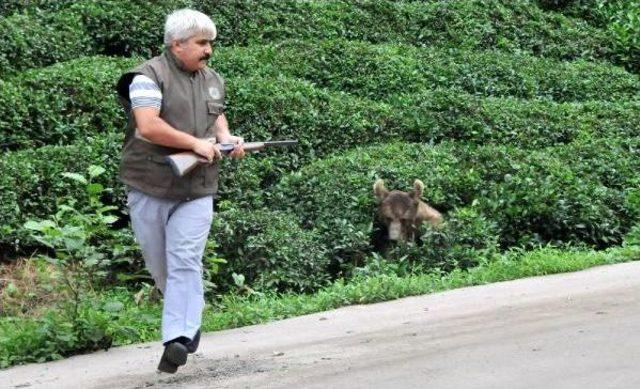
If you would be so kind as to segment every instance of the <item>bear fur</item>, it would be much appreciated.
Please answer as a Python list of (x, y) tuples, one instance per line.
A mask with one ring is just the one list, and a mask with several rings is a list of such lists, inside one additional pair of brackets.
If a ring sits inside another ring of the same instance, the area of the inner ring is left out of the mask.
[(395, 190), (390, 191), (386, 188), (383, 179), (377, 179), (373, 186), (373, 192), (379, 203), (378, 208), (378, 219), (382, 225), (373, 243), (376, 248), (384, 248), (388, 242), (414, 241), (419, 243), (419, 232), (423, 221), (435, 226), (440, 225), (443, 221), (443, 215), (421, 199), (424, 189), (424, 183), (418, 179), (414, 180), (413, 190), (406, 192)]

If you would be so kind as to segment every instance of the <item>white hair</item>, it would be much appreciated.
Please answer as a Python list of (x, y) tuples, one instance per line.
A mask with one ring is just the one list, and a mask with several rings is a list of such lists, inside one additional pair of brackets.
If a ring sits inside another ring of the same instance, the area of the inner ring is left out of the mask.
[(168, 15), (165, 23), (164, 36), (164, 43), (168, 48), (174, 40), (184, 41), (198, 34), (202, 33), (208, 35), (210, 40), (214, 40), (217, 36), (217, 32), (215, 24), (208, 16), (201, 12), (190, 9), (182, 9), (174, 11)]

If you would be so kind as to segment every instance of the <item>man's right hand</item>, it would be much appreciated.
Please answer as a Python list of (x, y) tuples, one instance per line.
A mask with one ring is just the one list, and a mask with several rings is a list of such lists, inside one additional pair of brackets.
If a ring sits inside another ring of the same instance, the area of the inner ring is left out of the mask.
[(221, 159), (222, 155), (218, 147), (213, 143), (209, 140), (205, 139), (197, 139), (192, 147), (192, 151), (208, 160), (210, 164)]

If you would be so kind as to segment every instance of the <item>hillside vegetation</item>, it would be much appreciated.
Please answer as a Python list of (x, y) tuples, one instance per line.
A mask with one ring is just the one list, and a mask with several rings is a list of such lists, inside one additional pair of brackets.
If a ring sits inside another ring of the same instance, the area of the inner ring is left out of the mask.
[[(172, 10), (189, 5), (212, 16), (219, 32), (211, 64), (227, 81), (229, 126), (247, 140), (298, 138), (298, 148), (253, 154), (240, 162), (224, 161), (215, 220), (205, 258), (208, 296), (271, 293), (313, 293), (357, 276), (386, 257), (392, 272), (459, 272), (515, 250), (524, 253), (547, 245), (569, 252), (575, 249), (606, 250), (634, 243), (640, 211), (640, 2), (634, 1), (566, 0), (353, 1), (141, 0), (4, 0), (0, 6), (0, 166), (0, 264), (8, 268), (23, 258), (44, 255), (67, 277), (61, 283), (73, 304), (62, 308), (60, 317), (29, 320), (17, 331), (22, 315), (40, 317), (27, 307), (0, 320), (0, 349), (12, 350), (0, 356), (0, 366), (50, 359), (117, 343), (148, 339), (151, 335), (134, 326), (129, 333), (114, 333), (108, 321), (136, 305), (130, 300), (103, 308), (103, 315), (91, 312), (85, 293), (149, 296), (148, 279), (129, 228), (122, 186), (116, 178), (126, 120), (114, 94), (114, 82), (126, 70), (161, 51), (163, 18)], [(422, 245), (405, 244), (377, 253), (373, 240), (379, 230), (371, 184), (378, 178), (385, 179), (389, 188), (407, 190), (416, 177), (425, 183), (424, 199), (446, 215), (442, 229), (422, 228)], [(148, 329), (157, 325), (148, 315), (143, 312)], [(16, 304), (7, 291), (2, 304)], [(21, 347), (40, 353), (20, 354)], [(9, 336), (10, 330), (32, 335)], [(34, 336), (37, 327), (48, 329)]]

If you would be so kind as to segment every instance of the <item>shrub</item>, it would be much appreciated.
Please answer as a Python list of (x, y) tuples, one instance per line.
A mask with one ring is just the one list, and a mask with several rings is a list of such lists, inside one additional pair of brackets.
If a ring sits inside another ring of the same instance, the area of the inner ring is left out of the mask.
[(89, 36), (84, 31), (82, 22), (78, 16), (72, 13), (63, 12), (57, 13), (48, 13), (44, 12), (35, 14), (17, 14), (4, 18), (0, 18), (0, 39), (3, 43), (0, 49), (0, 77), (4, 77), (17, 71), (29, 68), (40, 67), (69, 59), (78, 57), (92, 53), (94, 49)]
[[(71, 199), (81, 198), (82, 187), (64, 181), (61, 176), (63, 172), (85, 170), (93, 163), (106, 168), (107, 173), (100, 177), (99, 183), (108, 188), (114, 188), (113, 193), (107, 195), (103, 200), (108, 204), (118, 204), (122, 196), (123, 186), (117, 182), (116, 174), (122, 141), (121, 135), (107, 135), (100, 138), (85, 137), (83, 143), (70, 146), (49, 146), (36, 149), (5, 153), (0, 159), (0, 170), (4, 173), (0, 177), (0, 213), (3, 217), (0, 227), (4, 230), (0, 240), (0, 251), (3, 255), (9, 256), (19, 252), (26, 254), (37, 244), (30, 237), (30, 233), (21, 227), (29, 219), (46, 217), (55, 213), (57, 202), (66, 202)], [(82, 206), (81, 202), (77, 205)]]
[(195, 1), (196, 6), (212, 16), (219, 26), (221, 43), (226, 46), (260, 44), (291, 38), (314, 40), (342, 38), (373, 43), (398, 42), (424, 47), (438, 46), (480, 50), (497, 48), (509, 52), (525, 52), (545, 57), (564, 59), (601, 57), (608, 55), (610, 43), (604, 33), (588, 25), (557, 15), (546, 13), (531, 6), (530, 1), (520, 0), (511, 2), (470, 0), (450, 2), (418, 2), (362, 1), (357, 3), (346, 1), (302, 2), (293, 0), (273, 2), (248, 3), (242, 0), (235, 0), (222, 3)]
[(115, 83), (120, 74), (134, 65), (138, 60), (90, 57), (59, 64), (46, 68), (24, 72), (19, 79), (4, 83), (5, 87), (0, 92), (0, 102), (8, 102), (0, 105), (0, 118), (7, 118), (0, 121), (0, 143), (8, 144), (13, 148), (33, 147), (39, 145), (68, 144), (87, 135), (95, 135), (115, 130), (122, 132), (126, 123), (126, 118), (117, 100), (114, 90)]
[(166, 17), (171, 11), (189, 6), (192, 2), (188, 0), (166, 0), (150, 2), (145, 0), (102, 0), (98, 2), (79, 1), (69, 8), (69, 12), (75, 13), (81, 17), (88, 33), (97, 49), (98, 53), (111, 56), (138, 56), (150, 57), (159, 54), (162, 50), (163, 44), (163, 28)]
[(229, 282), (233, 273), (240, 273), (251, 287), (258, 290), (294, 290), (300, 292), (313, 291), (326, 284), (329, 278), (327, 268), (329, 260), (325, 249), (320, 245), (312, 231), (305, 231), (299, 227), (296, 216), (283, 212), (276, 212), (265, 210), (246, 211), (228, 210), (216, 216), (210, 238), (216, 242), (216, 254), (225, 259), (229, 263), (221, 268), (220, 278), (224, 281)]
[(616, 59), (628, 68), (636, 73), (640, 71), (640, 10), (637, 2), (632, 2), (614, 1), (605, 8), (605, 12), (609, 17), (608, 29), (614, 38), (614, 46)]
[[(368, 81), (369, 77), (352, 78), (352, 92), (368, 99), (319, 88), (317, 84), (283, 76), (266, 77), (254, 76), (264, 71), (241, 67), (234, 72), (234, 68), (240, 61), (236, 61), (226, 70), (236, 75), (227, 78), (229, 96), (227, 113), (234, 131), (242, 133), (247, 139), (263, 139), (267, 137), (301, 137), (301, 151), (313, 150), (314, 156), (368, 142), (390, 139), (404, 139), (410, 141), (439, 140), (448, 138), (472, 140), (477, 142), (508, 143), (535, 147), (569, 142), (582, 130), (609, 135), (637, 134), (638, 113), (637, 102), (587, 101), (581, 104), (558, 104), (551, 101), (507, 98), (485, 98), (460, 91), (465, 88), (477, 94), (491, 83), (471, 80), (473, 73), (464, 71), (444, 77), (452, 81), (443, 83), (453, 88), (428, 90), (416, 89), (411, 94), (399, 95), (384, 93), (384, 86)], [(120, 74), (140, 61), (135, 59), (118, 59), (93, 56), (25, 73), (22, 79), (4, 83), (5, 87), (0, 93), (0, 101), (7, 101), (0, 109), (0, 143), (16, 148), (41, 144), (64, 144), (72, 142), (79, 134), (123, 129), (126, 119), (113, 91), (113, 84)], [(561, 85), (543, 81), (543, 68), (530, 80), (530, 87), (519, 87), (519, 76), (512, 80), (507, 77), (503, 85), (496, 83), (487, 94), (513, 94), (526, 96), (535, 91), (561, 99), (593, 97), (599, 93), (623, 98), (638, 80), (621, 72), (607, 73), (604, 67), (593, 69), (593, 78), (583, 85), (613, 85), (608, 89), (582, 87), (578, 75), (583, 68), (576, 64), (575, 79)], [(388, 80), (405, 77), (402, 69), (388, 70)], [(331, 77), (315, 74), (316, 70), (308, 69), (311, 78), (320, 82)], [(347, 84), (333, 82), (330, 86), (340, 89)], [(493, 79), (493, 75), (487, 73), (477, 77)], [(555, 93), (553, 87), (567, 92)], [(225, 54), (232, 58), (233, 50)], [(416, 72), (405, 70), (408, 75)]]
[(479, 144), (507, 144), (525, 148), (536, 148), (568, 143), (586, 133), (596, 137), (637, 136), (640, 128), (637, 124), (639, 112), (637, 101), (614, 103), (595, 101), (581, 103), (564, 103), (560, 104), (541, 100), (524, 100), (509, 98), (481, 98), (462, 93), (456, 93), (449, 90), (437, 90), (409, 96), (393, 96), (387, 100), (388, 105), (400, 107), (411, 107), (411, 109), (395, 111), (396, 115), (391, 122), (404, 129), (405, 139), (412, 141), (440, 141), (448, 139), (468, 141)]
[[(349, 229), (366, 233), (370, 232), (375, 209), (371, 186), (377, 176), (390, 181), (388, 187), (401, 189), (417, 177), (425, 183), (425, 200), (445, 214), (453, 209), (474, 205), (476, 212), (499, 228), (499, 242), (502, 247), (580, 242), (599, 247), (607, 247), (618, 243), (637, 217), (637, 210), (628, 206), (627, 192), (639, 164), (635, 149), (637, 139), (632, 141), (615, 140), (591, 141), (539, 151), (527, 151), (505, 146), (476, 146), (445, 143), (441, 145), (397, 144), (360, 149), (311, 164), (300, 171), (287, 176), (274, 188), (270, 206), (280, 209), (295, 209), (305, 228), (314, 228), (321, 234), (323, 243), (329, 247), (341, 237), (350, 235)], [(341, 251), (349, 252), (347, 262), (356, 260), (366, 247), (356, 245)], [(587, 169), (602, 160), (607, 161), (598, 172), (592, 173)], [(621, 173), (606, 179), (607, 172), (619, 168)], [(398, 185), (399, 180), (407, 180), (406, 185)]]
[(489, 260), (498, 252), (499, 232), (498, 226), (474, 207), (469, 207), (453, 209), (447, 216), (447, 220), (440, 228), (426, 227), (422, 236), (420, 245), (412, 244), (401, 244), (394, 247), (386, 254), (389, 259), (398, 260), (406, 258), (413, 262), (419, 263), (424, 269), (436, 269), (446, 272), (456, 269), (466, 269), (476, 266), (481, 262)]
[(66, 8), (78, 0), (3, 0), (0, 4), (0, 17), (10, 16), (14, 13), (27, 11), (32, 12), (39, 10), (53, 12), (61, 10)]
[[(540, 245), (549, 243), (557, 244), (582, 242), (600, 248), (616, 245), (630, 226), (629, 212), (624, 205), (624, 195), (622, 191), (607, 187), (593, 176), (587, 175), (580, 171), (580, 167), (597, 162), (586, 158), (577, 163), (576, 154), (562, 153), (563, 146), (539, 152), (530, 153), (503, 147), (491, 148), (482, 148), (469, 156), (471, 166), (482, 166), (486, 174), (487, 185), (478, 193), (479, 208), (501, 227), (501, 247)], [(633, 154), (628, 152), (617, 157), (630, 161)]]
[[(220, 32), (219, 43), (224, 46), (262, 44), (289, 38), (314, 40), (342, 38), (373, 43), (399, 42), (422, 47), (453, 47), (477, 50), (496, 49), (512, 53), (526, 52), (538, 56), (560, 59), (591, 58), (609, 58), (613, 43), (602, 31), (559, 15), (546, 13), (531, 6), (529, 1), (521, 0), (505, 3), (495, 0), (484, 2), (473, 0), (425, 3), (420, 2), (364, 1), (355, 3), (342, 0), (319, 2), (301, 2), (293, 0), (257, 3), (240, 0), (217, 2), (193, 0), (165, 0), (161, 2), (110, 0), (97, 2), (75, 2), (71, 5), (61, 4), (59, 12), (40, 12), (37, 8), (30, 8), (29, 14), (15, 14), (0, 20), (0, 26), (6, 35), (0, 35), (6, 43), (0, 54), (0, 63), (5, 71), (14, 71), (34, 66), (43, 66), (93, 53), (124, 56), (141, 55), (147, 57), (159, 53), (162, 45), (162, 26), (169, 11), (190, 5), (211, 15), (218, 25)], [(56, 10), (47, 6), (47, 11)]]
[(564, 62), (521, 54), (513, 54), (494, 51), (478, 52), (448, 48), (421, 48), (399, 44), (376, 44), (335, 39), (331, 40), (309, 41), (292, 40), (246, 48), (223, 49), (215, 53), (215, 65), (222, 73), (230, 76), (248, 74), (274, 77), (280, 74), (308, 80), (318, 86), (354, 94), (358, 96), (376, 100), (390, 95), (424, 93), (428, 90), (447, 89), (458, 89), (474, 95), (485, 96), (552, 99), (556, 101), (607, 100), (615, 101), (635, 96), (640, 83), (637, 77), (609, 64), (583, 61)]
[(557, 10), (564, 14), (583, 18), (598, 27), (607, 31), (610, 37), (612, 51), (611, 56), (614, 62), (622, 64), (632, 71), (637, 73), (640, 69), (640, 63), (638, 59), (640, 52), (640, 13), (637, 1), (615, 0), (538, 0), (543, 8)]

